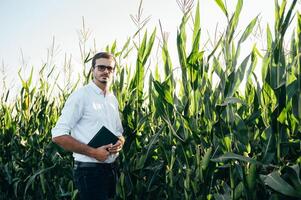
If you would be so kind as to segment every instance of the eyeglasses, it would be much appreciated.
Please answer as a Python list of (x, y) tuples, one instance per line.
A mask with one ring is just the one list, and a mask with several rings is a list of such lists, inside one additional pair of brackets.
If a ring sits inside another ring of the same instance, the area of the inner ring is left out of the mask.
[(97, 70), (102, 72), (105, 71), (106, 68), (110, 74), (112, 72), (114, 71), (114, 67), (110, 66), (102, 65), (98, 65), (94, 67), (98, 69)]

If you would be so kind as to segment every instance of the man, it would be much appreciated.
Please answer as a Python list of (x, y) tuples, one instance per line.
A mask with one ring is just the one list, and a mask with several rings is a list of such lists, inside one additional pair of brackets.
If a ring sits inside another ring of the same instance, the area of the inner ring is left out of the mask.
[[(81, 200), (90, 199), (106, 199), (113, 198), (115, 193), (116, 179), (115, 169), (113, 164), (124, 144), (123, 130), (119, 114), (118, 103), (116, 97), (108, 91), (112, 78), (116, 63), (115, 58), (111, 54), (104, 52), (100, 52), (95, 55), (92, 60), (92, 67), (93, 81), (87, 85), (72, 93), (66, 102), (61, 115), (56, 125), (52, 130), (52, 140), (57, 144), (66, 150), (73, 152), (74, 161), (74, 178), (75, 184), (79, 191), (79, 195)], [(102, 126), (104, 126), (116, 135), (119, 139), (116, 144), (108, 144), (94, 149), (86, 144), (89, 142)]]

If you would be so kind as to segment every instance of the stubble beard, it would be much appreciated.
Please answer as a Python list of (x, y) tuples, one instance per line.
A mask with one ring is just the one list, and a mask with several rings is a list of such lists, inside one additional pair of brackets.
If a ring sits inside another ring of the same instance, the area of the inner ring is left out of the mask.
[(94, 79), (98, 82), (104, 84), (108, 84), (109, 82), (109, 78), (107, 77), (98, 77), (98, 78), (94, 76)]
[(100, 76), (96, 76), (94, 73), (93, 78), (95, 80), (93, 80), (96, 84), (97, 85), (101, 88), (104, 88), (102, 87), (107, 88), (109, 86), (110, 82), (111, 81), (109, 76), (105, 78), (106, 77)]
[(109, 81), (109, 77), (105, 77), (103, 78), (104, 79), (100, 78), (99, 82), (103, 84), (108, 84), (110, 80)]
[(105, 84), (109, 83), (108, 82), (107, 80), (101, 80), (100, 83)]

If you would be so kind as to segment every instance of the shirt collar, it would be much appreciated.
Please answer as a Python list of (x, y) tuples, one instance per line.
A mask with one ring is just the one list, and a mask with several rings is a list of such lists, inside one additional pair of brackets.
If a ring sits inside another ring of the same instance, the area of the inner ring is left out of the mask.
[[(105, 93), (102, 89), (100, 89), (92, 80), (90, 84), (89, 84), (95, 93), (96, 92), (98, 94), (104, 95)], [(109, 93), (110, 92), (106, 91), (106, 95), (109, 94)]]

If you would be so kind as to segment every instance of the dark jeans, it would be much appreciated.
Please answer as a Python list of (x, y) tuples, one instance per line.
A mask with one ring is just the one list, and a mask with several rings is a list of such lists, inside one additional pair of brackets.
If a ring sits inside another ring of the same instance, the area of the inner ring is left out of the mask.
[(106, 200), (110, 198), (114, 198), (116, 188), (117, 178), (115, 166), (112, 164), (90, 163), (75, 162), (73, 174), (74, 174), (74, 179), (75, 185), (79, 191), (80, 200)]

